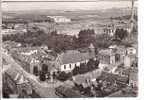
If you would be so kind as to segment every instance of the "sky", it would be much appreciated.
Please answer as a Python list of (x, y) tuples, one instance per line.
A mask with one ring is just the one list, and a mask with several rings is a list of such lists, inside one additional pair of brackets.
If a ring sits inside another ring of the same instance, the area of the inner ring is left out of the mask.
[[(75, 10), (79, 9), (86, 10), (92, 10), (99, 9), (97, 10), (103, 9), (120, 8), (132, 7), (131, 6), (131, 2), (128, 0), (94, 0), (92, 1), (96, 1), (98, 2), (3, 2), (2, 5), (2, 10), (5, 11), (11, 11), (28, 10), (39, 10), (48, 9), (69, 10)], [(22, 1), (20, 0), (2, 0), (5, 1)], [(62, 1), (60, 0), (52, 0), (55, 1)], [(136, 1), (135, 6), (137, 6), (137, 2)], [(47, 1), (53, 1), (51, 0), (44, 0)], [(71, 1), (69, 0), (62, 0), (65, 1)], [(31, 1), (35, 1), (37, 0), (30, 0)], [(39, 0), (36, 1), (40, 1), (41, 0)], [(76, 0), (74, 1), (79, 1), (77, 0)], [(25, 0), (23, 0), (25, 1), (27, 1)], [(85, 0), (81, 0), (83, 1)], [(28, 1), (30, 1), (28, 0), (27, 0)]]

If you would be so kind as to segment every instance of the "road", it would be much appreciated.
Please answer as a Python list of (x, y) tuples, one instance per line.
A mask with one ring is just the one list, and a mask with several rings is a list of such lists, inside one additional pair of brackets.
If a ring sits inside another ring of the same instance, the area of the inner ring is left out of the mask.
[[(3, 52), (2, 53), (3, 60), (4, 58), (7, 62), (9, 64), (16, 70), (21, 74), (29, 81), (36, 93), (40, 95), (40, 96), (45, 98), (48, 97), (52, 98), (53, 97), (57, 97), (55, 94), (54, 84), (53, 86), (53, 84), (49, 84), (45, 85), (42, 84), (38, 81), (37, 80), (35, 76), (25, 71), (20, 65), (15, 62), (15, 61), (10, 55)], [(57, 84), (56, 86), (58, 86)]]

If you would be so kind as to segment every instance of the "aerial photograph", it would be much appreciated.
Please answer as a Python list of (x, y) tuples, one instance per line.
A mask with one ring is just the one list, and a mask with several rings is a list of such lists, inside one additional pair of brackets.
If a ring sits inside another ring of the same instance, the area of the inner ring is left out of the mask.
[(138, 0), (92, 0), (88, 1), (84, 0), (46, 0), (42, 1), (38, 0), (24, 0), (22, 1), (18, 0), (2, 0), (2, 52), (2, 97), (5, 98), (98, 98), (121, 97), (138, 97), (138, 22), (137, 10)]

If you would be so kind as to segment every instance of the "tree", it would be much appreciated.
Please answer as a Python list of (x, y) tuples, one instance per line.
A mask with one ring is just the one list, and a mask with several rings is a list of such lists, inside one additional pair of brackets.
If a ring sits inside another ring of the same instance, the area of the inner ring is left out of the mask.
[(76, 66), (72, 71), (73, 75), (75, 75), (79, 74), (79, 69), (80, 71), (79, 67)]
[(92, 59), (90, 59), (87, 64), (88, 70), (89, 71), (93, 70), (98, 68), (99, 62), (99, 60), (96, 60), (96, 61)]
[(101, 61), (97, 60), (95, 62), (95, 67), (98, 68), (100, 62)]
[(27, 90), (22, 89), (21, 94), (20, 92), (19, 98), (27, 98), (28, 96), (28, 95), (26, 91)]
[(71, 73), (60, 72), (57, 76), (57, 80), (58, 79), (62, 81), (65, 81), (73, 76), (72, 75)]
[(80, 64), (79, 72), (80, 74), (84, 74), (84, 73), (88, 72), (89, 69), (88, 68), (86, 64), (82, 63), (83, 64)]
[(41, 71), (40, 74), (39, 78), (41, 81), (45, 81), (46, 79), (45, 73)]
[(38, 68), (37, 66), (36, 66), (34, 66), (33, 73), (34, 75), (38, 76), (38, 71), (39, 73)]
[(44, 72), (46, 74), (48, 71), (48, 65), (44, 64), (42, 66), (42, 72)]
[(127, 30), (121, 29), (116, 29), (115, 35), (116, 39), (121, 40), (125, 39), (128, 35), (128, 34)]
[(92, 59), (90, 59), (87, 64), (87, 66), (89, 71), (94, 69), (95, 65), (95, 61)]
[(92, 29), (88, 29), (86, 30), (81, 30), (78, 35), (78, 43), (80, 47), (87, 47), (90, 43), (94, 41), (95, 33), (96, 32)]

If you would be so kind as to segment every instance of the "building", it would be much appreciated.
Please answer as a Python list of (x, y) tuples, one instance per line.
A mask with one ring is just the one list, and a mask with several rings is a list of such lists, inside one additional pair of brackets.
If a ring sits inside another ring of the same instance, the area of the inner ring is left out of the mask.
[(17, 70), (11, 67), (6, 70), (5, 71), (3, 74), (3, 85), (4, 83), (3, 91), (7, 93), (9, 96), (10, 97), (28, 97), (32, 92), (32, 88), (28, 80)]
[(1, 33), (4, 35), (7, 35), (16, 34), (18, 31), (14, 29), (3, 29)]
[(56, 88), (56, 93), (55, 91), (56, 95), (58, 95), (59, 97), (70, 98), (76, 98), (81, 97), (81, 95), (79, 91), (77, 90), (75, 90), (71, 87), (67, 85), (63, 86), (60, 86)]
[(115, 83), (120, 84), (127, 85), (128, 83), (129, 78), (127, 76), (123, 76), (119, 75), (106, 72), (102, 72), (100, 77), (97, 78), (100, 80), (105, 81), (105, 80), (110, 82), (111, 83), (115, 84), (113, 83), (117, 82)]
[(14, 41), (5, 41), (4, 43), (3, 41), (2, 47), (7, 50), (9, 51), (14, 48), (18, 48), (22, 46), (22, 44)]
[(135, 61), (137, 58), (137, 50), (136, 49), (132, 47), (128, 47), (127, 49), (126, 47), (126, 54), (124, 58), (124, 66), (128, 68), (130, 68), (134, 60)]
[(113, 52), (109, 49), (102, 49), (104, 50), (100, 50), (98, 53), (98, 59), (100, 60), (99, 67), (101, 69), (103, 69), (107, 67), (111, 64), (113, 64), (111, 65), (115, 64), (115, 57), (114, 53), (111, 53)]
[(13, 58), (14, 58), (19, 61), (20, 61), (21, 64), (24, 69), (28, 72), (33, 74), (34, 73), (34, 69), (38, 69), (36, 70), (40, 71), (42, 70), (42, 65), (45, 64), (49, 66), (50, 67), (52, 66), (52, 62), (56, 59), (55, 58), (51, 53), (51, 51), (47, 50), (46, 51), (46, 47), (28, 47), (24, 48), (20, 47), (22, 48), (15, 48), (13, 49), (11, 55), (12, 53)]
[(103, 28), (104, 35), (105, 34), (107, 34), (112, 37), (113, 36), (114, 36), (116, 29), (114, 25), (105, 25), (107, 26)]
[(78, 85), (83, 85), (81, 86), (86, 87), (87, 81), (88, 80), (91, 82), (95, 81), (97, 78), (101, 76), (102, 72), (102, 70), (100, 69), (96, 69), (98, 70), (94, 70), (94, 71), (83, 74), (78, 75), (74, 76), (73, 77), (73, 81)]
[(99, 68), (102, 69), (107, 68), (105, 67), (113, 66), (114, 67), (124, 62), (125, 52), (125, 47), (123, 46), (112, 45), (110, 46), (108, 47), (110, 48), (100, 50), (98, 53), (98, 58), (100, 61)]
[(56, 57), (55, 66), (56, 66), (58, 70), (68, 72), (73, 70), (76, 66), (79, 67), (80, 67), (80, 64), (85, 63), (86, 63), (90, 60), (88, 59), (95, 59), (96, 61), (95, 57), (96, 59), (95, 54), (95, 49), (93, 45), (91, 43), (88, 49), (89, 50), (85, 52), (81, 52), (78, 50), (69, 50), (60, 54), (61, 55), (58, 55), (57, 59)]
[(129, 76), (129, 85), (133, 85), (131, 86), (138, 88), (138, 73), (136, 72), (131, 72)]
[(66, 23), (71, 22), (71, 19), (67, 18), (63, 16), (47, 16), (47, 17), (52, 19), (54, 22), (59, 23)]

